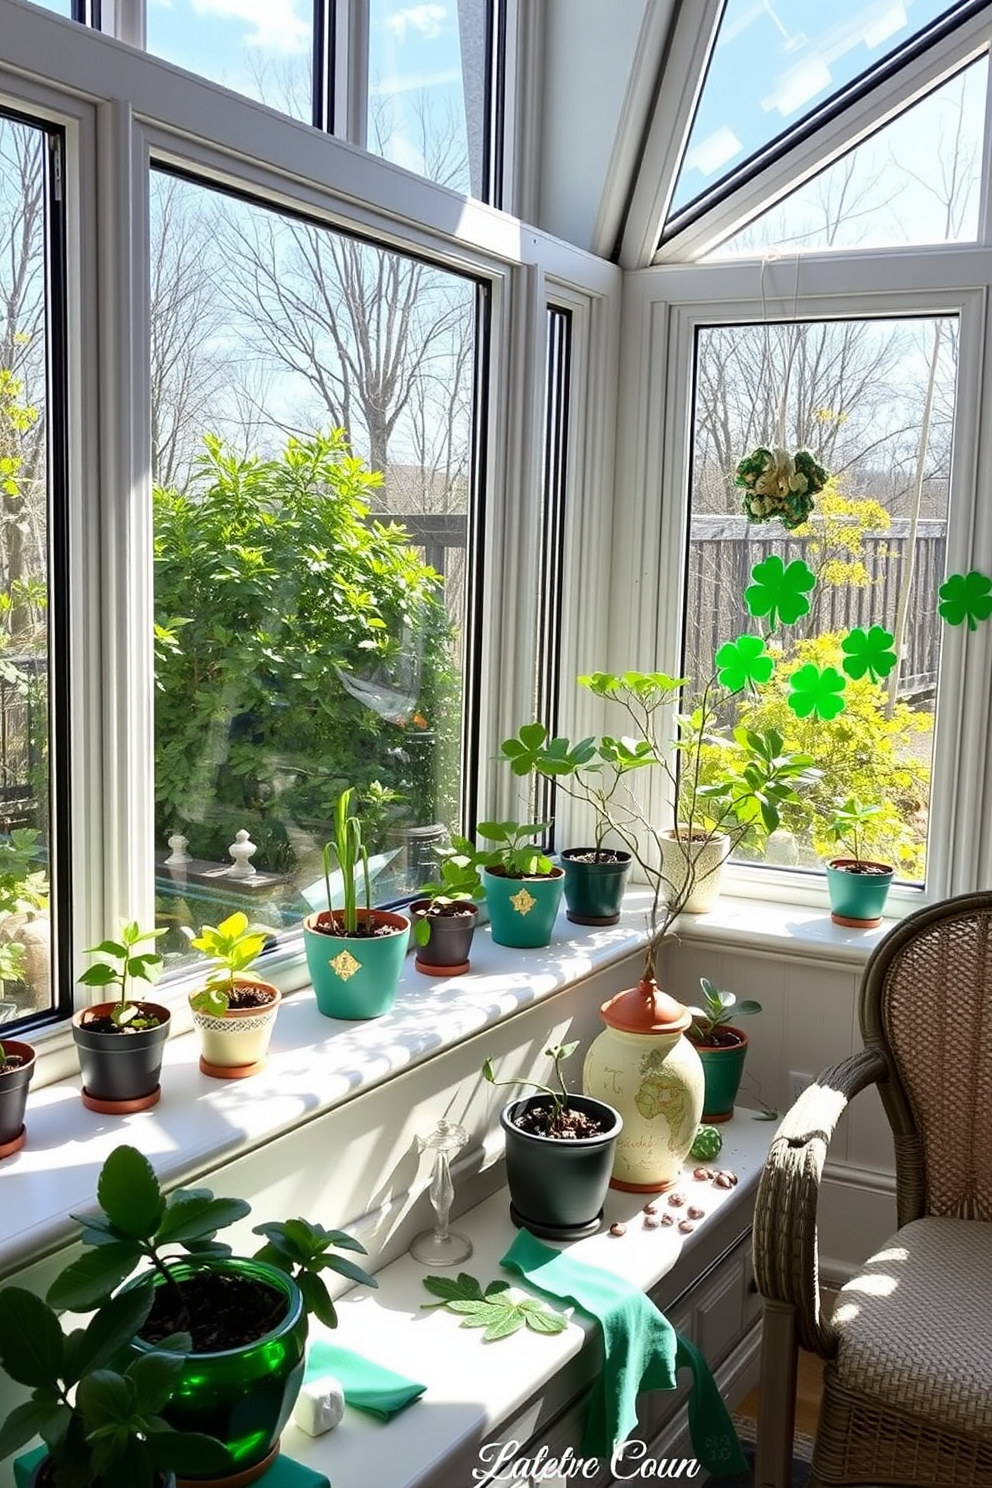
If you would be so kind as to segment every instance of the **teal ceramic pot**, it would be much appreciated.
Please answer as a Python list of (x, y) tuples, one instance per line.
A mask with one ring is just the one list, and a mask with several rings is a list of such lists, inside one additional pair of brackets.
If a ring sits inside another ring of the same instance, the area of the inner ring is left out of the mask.
[[(294, 1280), (268, 1263), (230, 1256), (198, 1264), (194, 1261), (179, 1263), (170, 1268), (179, 1281), (206, 1269), (226, 1275), (246, 1276), (276, 1290), (286, 1303), (282, 1321), (264, 1336), (241, 1348), (190, 1354), (163, 1415), (176, 1429), (206, 1433), (225, 1444), (233, 1456), (240, 1484), (253, 1479), (241, 1475), (257, 1469), (260, 1477), (278, 1448), (279, 1438), (289, 1419), (303, 1381), (308, 1323), (302, 1295)], [(141, 1355), (157, 1347), (135, 1338), (130, 1348)], [(152, 1286), (164, 1285), (162, 1278), (154, 1276)], [(128, 1285), (148, 1284), (147, 1276)]]
[(853, 872), (855, 859), (834, 859), (826, 865), (826, 876), (834, 923), (850, 928), (873, 928), (880, 925), (888, 892), (894, 876), (894, 870), (888, 865), (866, 861), (867, 872)]
[(619, 920), (626, 880), (632, 858), (628, 852), (610, 850), (611, 861), (597, 862), (585, 860), (595, 855), (595, 848), (568, 849), (560, 855), (565, 874), (564, 891), (568, 919), (575, 923), (597, 926), (613, 925)]
[[(352, 937), (326, 934), (314, 927), (330, 922), (326, 911), (307, 917), (303, 923), (306, 957), (319, 1011), (325, 1016), (345, 1020), (363, 1020), (383, 1015), (392, 1007), (410, 938), (410, 920), (405, 916), (387, 911), (373, 910), (371, 917), (373, 923), (388, 930), (388, 934)], [(358, 910), (359, 924), (366, 924), (366, 911)]]
[(739, 1043), (717, 1046), (694, 1046), (702, 1064), (704, 1077), (704, 1100), (701, 1121), (707, 1123), (717, 1123), (729, 1120), (732, 1116), (743, 1073), (749, 1040), (748, 1035), (738, 1028), (725, 1028), (720, 1031), (736, 1035)]
[(564, 886), (564, 870), (556, 867), (551, 875), (544, 877), (510, 878), (484, 868), (482, 874), (493, 942), (509, 947), (532, 948), (547, 946), (550, 942)]

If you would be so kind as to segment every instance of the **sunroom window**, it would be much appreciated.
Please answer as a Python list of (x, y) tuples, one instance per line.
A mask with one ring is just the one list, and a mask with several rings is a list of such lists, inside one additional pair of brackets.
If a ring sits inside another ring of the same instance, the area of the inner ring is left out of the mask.
[(436, 872), (435, 850), (460, 822), (466, 722), (466, 654), (473, 644), (468, 597), (475, 593), (473, 467), (475, 365), (485, 301), (480, 285), (463, 275), (177, 176), (156, 172), (152, 176), (152, 412), (154, 473), (156, 656), (156, 892), (162, 924), (199, 924), (240, 907), (276, 931), (326, 903), (322, 857), (340, 792), (354, 786), (378, 903), (408, 895)]
[[(65, 776), (66, 720), (54, 702), (65, 680), (62, 595), (53, 588), (53, 577), (64, 573), (64, 377), (61, 135), (28, 120), (0, 114), (0, 1025), (53, 1012), (58, 981), (52, 972), (50, 914), (61, 859), (56, 851), (57, 825), (65, 823), (54, 807), (54, 783)], [(53, 576), (50, 554), (58, 555)]]

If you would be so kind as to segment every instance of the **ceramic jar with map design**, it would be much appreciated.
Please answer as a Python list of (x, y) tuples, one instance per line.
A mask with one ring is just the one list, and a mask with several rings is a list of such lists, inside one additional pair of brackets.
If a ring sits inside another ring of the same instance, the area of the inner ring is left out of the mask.
[(699, 1125), (703, 1107), (704, 1079), (700, 1057), (684, 1034), (692, 1021), (689, 1010), (663, 991), (652, 978), (643, 978), (636, 987), (623, 991), (602, 1005), (601, 1014), (607, 1027), (591, 1044), (584, 1066), (583, 1087), (586, 1094), (608, 1102), (620, 1112), (624, 1125), (618, 1140), (611, 1187), (637, 1192), (660, 1192), (677, 1182)]

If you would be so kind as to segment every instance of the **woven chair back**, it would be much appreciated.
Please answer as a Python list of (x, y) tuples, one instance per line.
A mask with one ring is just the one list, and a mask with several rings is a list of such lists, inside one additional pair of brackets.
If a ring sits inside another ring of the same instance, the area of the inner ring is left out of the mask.
[(878, 1087), (895, 1136), (898, 1224), (928, 1214), (992, 1220), (992, 892), (956, 896), (908, 916), (875, 950), (866, 968), (861, 990), (860, 1017), (865, 1046), (881, 1049), (890, 1063), (890, 1079)]

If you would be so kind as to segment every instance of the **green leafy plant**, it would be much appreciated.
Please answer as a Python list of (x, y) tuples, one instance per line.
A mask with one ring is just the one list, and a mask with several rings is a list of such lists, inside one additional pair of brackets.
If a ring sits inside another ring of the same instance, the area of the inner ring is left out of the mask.
[(49, 905), (49, 880), (46, 872), (39, 864), (40, 833), (35, 828), (16, 828), (0, 839), (0, 914), (17, 912), (32, 909), (47, 909)]
[(488, 1057), (481, 1068), (483, 1079), (494, 1086), (512, 1086), (525, 1085), (547, 1096), (551, 1103), (551, 1113), (548, 1124), (549, 1133), (553, 1134), (560, 1127), (563, 1115), (568, 1105), (568, 1093), (561, 1067), (562, 1063), (574, 1053), (578, 1046), (578, 1040), (567, 1043), (550, 1046), (543, 1051), (553, 1062), (557, 1089), (533, 1080), (518, 1078), (497, 1080), (492, 1062)]
[(417, 897), (429, 900), (423, 916), (416, 921), (413, 932), (417, 945), (425, 946), (430, 938), (430, 926), (427, 916), (436, 908), (444, 909), (462, 903), (470, 903), (482, 899), (484, 890), (478, 870), (476, 854), (467, 843), (470, 851), (459, 851), (454, 848), (442, 858), (440, 866), (440, 879), (423, 885)]
[(154, 951), (137, 949), (149, 941), (153, 942), (167, 932), (163, 929), (142, 930), (136, 920), (124, 924), (118, 940), (106, 939), (96, 946), (87, 949), (86, 954), (101, 957), (78, 978), (81, 985), (98, 988), (119, 987), (119, 995), (111, 1015), (116, 1026), (145, 1029), (157, 1026), (159, 1019), (154, 1016), (145, 1016), (130, 996), (131, 986), (135, 981), (155, 982), (163, 966), (163, 958)]
[(865, 844), (867, 831), (881, 812), (881, 806), (876, 803), (863, 803), (853, 795), (836, 804), (833, 814), (826, 825), (827, 836), (834, 843), (845, 849), (855, 870), (862, 870), (867, 859)]
[(367, 849), (363, 841), (361, 822), (352, 807), (356, 792), (350, 786), (340, 794), (335, 804), (333, 838), (323, 848), (323, 865), (328, 911), (332, 924), (335, 916), (331, 886), (331, 873), (335, 868), (341, 873), (343, 904), (341, 922), (344, 935), (354, 936), (359, 933), (356, 878), (360, 868), (363, 878), (366, 926), (371, 916), (372, 901)]
[(526, 1297), (516, 1301), (508, 1295), (509, 1283), (498, 1279), (489, 1283), (484, 1291), (477, 1279), (465, 1272), (455, 1277), (428, 1276), (423, 1279), (424, 1287), (440, 1301), (421, 1304), (422, 1310), (445, 1307), (462, 1317), (462, 1327), (484, 1329), (483, 1341), (493, 1341), (510, 1336), (525, 1326), (536, 1332), (547, 1335), (560, 1333), (567, 1327), (568, 1319), (565, 1315), (548, 1307), (540, 1300)]
[[(231, 1255), (231, 1247), (215, 1238), (218, 1231), (250, 1215), (252, 1207), (242, 1199), (217, 1197), (208, 1188), (176, 1189), (166, 1196), (148, 1160), (133, 1147), (119, 1145), (103, 1164), (97, 1188), (98, 1213), (72, 1216), (81, 1227), (82, 1256), (67, 1265), (49, 1288), (46, 1301), (55, 1308), (82, 1311), (101, 1304), (145, 1261), (149, 1268), (141, 1274), (149, 1281), (156, 1272), (175, 1296), (181, 1316), (186, 1313), (185, 1302), (172, 1269), (177, 1248), (199, 1260)], [(298, 1218), (281, 1223), (259, 1225), (253, 1230), (267, 1241), (254, 1258), (267, 1260), (294, 1278), (300, 1286), (307, 1308), (332, 1328), (337, 1320), (320, 1272), (330, 1270), (373, 1288), (377, 1281), (349, 1259), (329, 1253), (332, 1246), (365, 1254), (364, 1246), (350, 1237)]]
[(728, 1027), (736, 1017), (753, 1015), (762, 1012), (762, 1005), (753, 999), (738, 1000), (734, 993), (718, 989), (707, 977), (700, 977), (702, 997), (701, 1005), (688, 1007), (693, 1019), (686, 1036), (695, 1044), (708, 1046), (714, 1043), (714, 1036), (720, 1028)]
[[(555, 866), (543, 850), (534, 840), (549, 829), (551, 822), (518, 823), (510, 820), (480, 822), (477, 827), (478, 837), (495, 845), (490, 849), (484, 848), (476, 851), (476, 861), (483, 867), (500, 870), (506, 877), (519, 878), (551, 875)], [(456, 836), (452, 841), (459, 851), (466, 847), (473, 852), (472, 844)]]
[(237, 985), (237, 978), (249, 969), (261, 954), (269, 935), (265, 929), (251, 926), (243, 911), (236, 911), (217, 926), (204, 925), (197, 936), (190, 938), (190, 944), (216, 963), (216, 969), (209, 976), (206, 986), (191, 997), (191, 1005), (199, 1011), (219, 1016), (226, 1012)]
[(85, 1327), (67, 1333), (53, 1308), (25, 1288), (10, 1286), (0, 1291), (0, 1366), (13, 1381), (31, 1390), (28, 1400), (12, 1409), (0, 1429), (0, 1460), (13, 1455), (40, 1434), (53, 1465), (53, 1488), (154, 1488), (158, 1473), (175, 1471), (184, 1476), (201, 1477), (231, 1473), (234, 1464), (225, 1446), (209, 1436), (174, 1429), (160, 1416), (175, 1386), (192, 1343), (187, 1333), (169, 1337), (166, 1351), (152, 1350), (120, 1371), (113, 1364), (147, 1320), (153, 1299), (150, 1288), (124, 1292), (100, 1305)]

